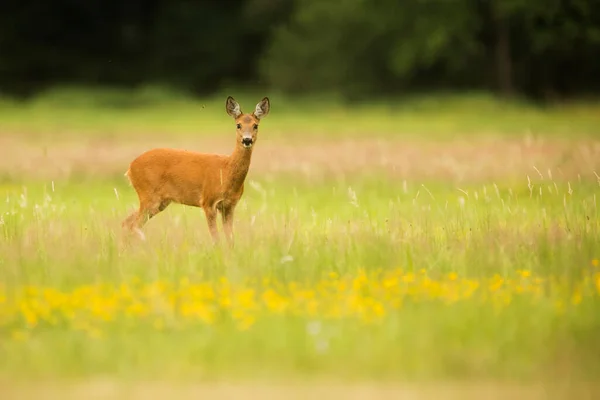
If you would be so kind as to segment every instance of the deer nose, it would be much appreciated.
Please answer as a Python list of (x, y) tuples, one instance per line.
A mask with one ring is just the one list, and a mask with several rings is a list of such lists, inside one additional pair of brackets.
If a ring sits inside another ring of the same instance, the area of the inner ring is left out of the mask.
[(242, 140), (242, 144), (247, 147), (251, 146), (253, 141), (251, 137), (243, 137)]

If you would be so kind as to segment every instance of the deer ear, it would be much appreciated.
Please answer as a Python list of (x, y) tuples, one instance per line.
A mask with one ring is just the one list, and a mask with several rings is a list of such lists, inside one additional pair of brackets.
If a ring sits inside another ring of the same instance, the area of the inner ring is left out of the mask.
[(256, 106), (254, 113), (254, 116), (259, 119), (263, 118), (268, 115), (268, 114), (270, 110), (270, 102), (268, 98), (269, 97), (264, 97)]
[(226, 110), (227, 114), (231, 116), (235, 119), (236, 119), (242, 114), (240, 106), (234, 98), (230, 96), (228, 96), (226, 102)]

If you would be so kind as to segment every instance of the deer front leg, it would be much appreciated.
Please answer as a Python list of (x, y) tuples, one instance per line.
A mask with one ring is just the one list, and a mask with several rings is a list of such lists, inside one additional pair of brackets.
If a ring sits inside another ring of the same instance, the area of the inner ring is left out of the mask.
[(235, 206), (230, 206), (222, 208), (222, 217), (223, 227), (228, 244), (232, 247), (234, 243), (233, 238), (233, 218)]
[(217, 213), (216, 209), (207, 206), (203, 208), (205, 213), (209, 231), (212, 237), (214, 244), (219, 244), (219, 238), (217, 228)]

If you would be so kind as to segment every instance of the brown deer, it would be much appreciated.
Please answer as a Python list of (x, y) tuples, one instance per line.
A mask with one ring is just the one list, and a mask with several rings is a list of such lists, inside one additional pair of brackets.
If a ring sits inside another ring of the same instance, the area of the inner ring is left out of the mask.
[(148, 220), (163, 210), (171, 203), (175, 203), (202, 208), (205, 214), (210, 234), (215, 244), (219, 242), (217, 226), (217, 213), (221, 212), (224, 231), (230, 245), (233, 245), (233, 222), (234, 210), (244, 191), (244, 183), (251, 161), (252, 151), (257, 139), (259, 123), (270, 111), (270, 101), (266, 96), (257, 104), (253, 113), (244, 114), (237, 102), (230, 95), (226, 101), (226, 111), (236, 122), (236, 143), (231, 155), (208, 154), (174, 149), (158, 148), (147, 151), (132, 161), (126, 175), (136, 191), (139, 199), (139, 209), (127, 217), (122, 224), (124, 228), (137, 232), (141, 239), (146, 240), (141, 229)]

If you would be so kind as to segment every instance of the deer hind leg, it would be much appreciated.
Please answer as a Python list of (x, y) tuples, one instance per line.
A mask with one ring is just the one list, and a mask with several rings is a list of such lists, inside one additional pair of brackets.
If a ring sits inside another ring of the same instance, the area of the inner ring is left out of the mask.
[(141, 229), (146, 223), (150, 219), (165, 209), (171, 202), (170, 200), (152, 201), (146, 201), (142, 200), (138, 210), (132, 213), (123, 221), (122, 226), (134, 232), (143, 240), (145, 240), (145, 235)]

